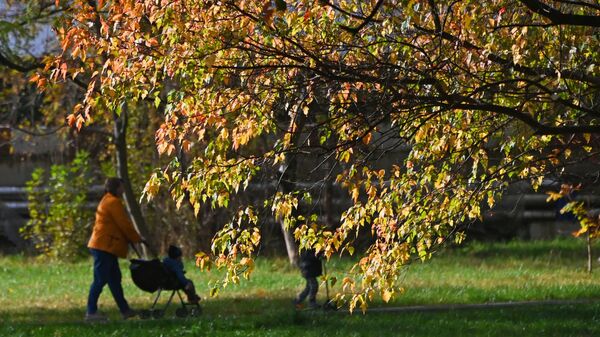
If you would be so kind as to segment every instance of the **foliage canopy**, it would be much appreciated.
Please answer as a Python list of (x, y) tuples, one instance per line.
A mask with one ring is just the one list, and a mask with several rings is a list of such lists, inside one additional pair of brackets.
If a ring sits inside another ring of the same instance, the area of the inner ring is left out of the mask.
[[(178, 203), (190, 203), (197, 212), (204, 203), (226, 208), (238, 189), (244, 189), (266, 168), (281, 167), (281, 176), (272, 178), (280, 183), (293, 176), (292, 189), (275, 192), (263, 207), (293, 230), (301, 248), (313, 247), (329, 255), (353, 251), (355, 239), (370, 229), (373, 241), (343, 282), (346, 293), (339, 296), (356, 308), (378, 294), (386, 300), (397, 294), (399, 273), (414, 257), (429, 258), (437, 245), (451, 238), (461, 241), (461, 224), (477, 219), (511, 180), (524, 179), (539, 187), (545, 175), (574, 162), (595, 156), (600, 110), (600, 70), (596, 64), (600, 50), (600, 6), (594, 1), (493, 0), (489, 1), (383, 0), (296, 1), (100, 0), (55, 1), (66, 10), (62, 26), (57, 28), (64, 53), (47, 64), (50, 78), (56, 82), (72, 78), (88, 84), (86, 96), (69, 117), (70, 124), (80, 128), (102, 115), (120, 111), (123, 102), (149, 101), (164, 106), (164, 121), (156, 133), (157, 151), (174, 159), (147, 182), (146, 193), (150, 199), (165, 184)], [(214, 264), (229, 268), (227, 283), (252, 270), (252, 256), (260, 241), (261, 210), (247, 204), (213, 239)], [(334, 179), (347, 190), (352, 200), (334, 229), (301, 207), (317, 195), (298, 181), (319, 182)], [(286, 176), (293, 162), (313, 158), (312, 169)], [(191, 159), (184, 165), (176, 154), (183, 151)], [(209, 255), (199, 255), (199, 265), (210, 263)], [(32, 79), (44, 84), (42, 73)]]

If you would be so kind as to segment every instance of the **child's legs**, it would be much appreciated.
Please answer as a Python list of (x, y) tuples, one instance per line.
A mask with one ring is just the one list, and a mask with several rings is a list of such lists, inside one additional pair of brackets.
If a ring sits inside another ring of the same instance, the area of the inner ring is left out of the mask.
[[(305, 280), (306, 280), (306, 284), (304, 289), (298, 295), (295, 302), (299, 303), (303, 302), (308, 295), (309, 297), (309, 301), (314, 300), (316, 296), (316, 292), (318, 289), (318, 285), (315, 277), (306, 277)], [(317, 290), (314, 290), (315, 286)], [(314, 291), (314, 296), (313, 294)]]
[(187, 295), (188, 301), (193, 302), (194, 302), (200, 299), (199, 298), (197, 294), (196, 295), (195, 287), (192, 281), (187, 281), (189, 282), (185, 285), (184, 290), (185, 294)]
[(309, 303), (313, 304), (316, 303), (316, 297), (318, 290), (318, 283), (315, 277), (311, 277), (313, 278), (307, 278), (307, 283), (308, 293)]

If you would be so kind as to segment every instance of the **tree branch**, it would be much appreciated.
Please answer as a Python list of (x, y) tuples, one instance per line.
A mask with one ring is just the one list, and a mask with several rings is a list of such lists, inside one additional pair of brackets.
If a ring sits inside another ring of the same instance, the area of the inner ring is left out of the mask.
[(434, 21), (436, 30), (436, 33), (441, 33), (443, 30), (438, 10), (434, 0), (428, 0), (428, 2), (431, 8), (431, 12), (433, 16)]
[(372, 22), (373, 19), (375, 15), (383, 3), (383, 0), (378, 0), (372, 11), (362, 22), (359, 26), (355, 27), (351, 27), (343, 25), (340, 26), (341, 28), (346, 30), (353, 34), (356, 34), (369, 23)]
[[(545, 68), (533, 68), (517, 64), (496, 54), (489, 54), (488, 59), (493, 62), (501, 65), (509, 67), (521, 73), (528, 75), (535, 75), (539, 76), (541, 75), (553, 78), (558, 78), (557, 69)], [(600, 77), (587, 75), (583, 70), (562, 70), (560, 73), (560, 77), (568, 79), (580, 81), (595, 85), (600, 86)], [(464, 41), (453, 35), (443, 31), (440, 35), (442, 38), (452, 42), (455, 42), (468, 49), (479, 51), (484, 49), (468, 41)], [(429, 29), (416, 25), (414, 27), (423, 32), (430, 34), (435, 34), (437, 33)]]
[(486, 111), (493, 112), (513, 117), (521, 121), (535, 130), (535, 135), (561, 135), (572, 134), (593, 133), (600, 134), (600, 125), (577, 125), (555, 126), (549, 126), (541, 123), (531, 116), (520, 111), (516, 108), (491, 104), (452, 103), (445, 106), (446, 108), (470, 110)]
[(45, 132), (39, 132), (30, 130), (15, 126), (10, 126), (10, 128), (24, 133), (32, 136), (43, 137), (41, 136), (46, 136), (54, 134), (63, 128), (64, 128), (68, 125), (64, 124)]
[[(364, 16), (355, 14), (347, 11), (329, 1), (325, 0), (320, 0), (319, 2), (332, 8), (342, 13), (342, 14), (358, 19), (363, 20), (367, 19)], [(372, 18), (371, 21), (374, 22), (380, 22), (382, 21)]]
[(20, 65), (13, 62), (1, 53), (0, 54), (0, 64), (23, 73), (26, 73), (30, 71), (35, 69), (40, 68), (44, 65), (40, 63), (33, 63), (25, 65)]
[(579, 1), (563, 0), (557, 0), (558, 2), (573, 5), (577, 5), (577, 6), (593, 8), (593, 9), (598, 10), (600, 11), (600, 4), (594, 4), (583, 1)]
[(584, 15), (570, 14), (566, 14), (538, 0), (520, 0), (528, 9), (548, 19), (555, 24), (564, 25), (584, 26), (595, 27), (600, 27), (600, 16)]

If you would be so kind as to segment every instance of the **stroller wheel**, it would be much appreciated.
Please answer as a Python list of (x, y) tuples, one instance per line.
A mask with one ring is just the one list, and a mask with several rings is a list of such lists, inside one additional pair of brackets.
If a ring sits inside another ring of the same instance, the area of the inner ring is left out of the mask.
[(141, 310), (139, 313), (139, 317), (142, 319), (147, 319), (151, 318), (152, 315), (150, 311), (148, 310)]
[(199, 306), (196, 307), (191, 309), (190, 312), (190, 316), (193, 317), (198, 317), (200, 316), (202, 312), (202, 308)]
[(152, 311), (152, 317), (156, 319), (162, 318), (164, 315), (164, 310), (156, 309)]
[(188, 316), (188, 310), (184, 307), (180, 308), (178, 308), (175, 313), (177, 317), (182, 318), (184, 318)]

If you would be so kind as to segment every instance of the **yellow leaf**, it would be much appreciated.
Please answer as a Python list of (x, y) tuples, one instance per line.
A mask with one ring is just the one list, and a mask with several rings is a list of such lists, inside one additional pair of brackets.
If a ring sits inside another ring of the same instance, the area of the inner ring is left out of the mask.
[(349, 162), (351, 153), (350, 152), (348, 149), (347, 151), (343, 151), (340, 156), (340, 160), (347, 163)]
[(393, 291), (392, 291), (388, 289), (384, 290), (382, 294), (382, 298), (386, 303), (389, 302), (393, 295)]
[(563, 196), (561, 193), (555, 192), (549, 191), (551, 192), (547, 192), (548, 196), (548, 199), (547, 197), (546, 202), (550, 202), (555, 201), (559, 199)]
[(492, 194), (491, 194), (489, 195), (488, 196), (488, 200), (487, 198), (488, 205), (491, 207), (489, 208), (493, 207), (493, 206), (495, 202), (494, 198)]
[(359, 195), (359, 189), (358, 187), (354, 187), (352, 190), (352, 198), (355, 203), (357, 202)]
[(367, 308), (367, 304), (366, 300), (362, 300), (361, 298), (361, 303), (360, 307), (362, 312), (363, 312), (363, 314), (366, 312)]
[(204, 61), (205, 61), (205, 66), (209, 68), (212, 67), (216, 60), (216, 55), (212, 54), (206, 57)]
[(584, 133), (583, 135), (586, 141), (586, 143), (590, 144), (589, 143), (591, 138), (591, 134), (589, 133)]
[(347, 250), (350, 255), (353, 255), (355, 250), (354, 247), (350, 246), (346, 248), (348, 249)]
[(342, 281), (342, 286), (344, 291), (346, 291), (348, 289), (353, 290), (354, 288), (354, 282), (351, 278), (347, 277), (343, 277), (345, 278)]

